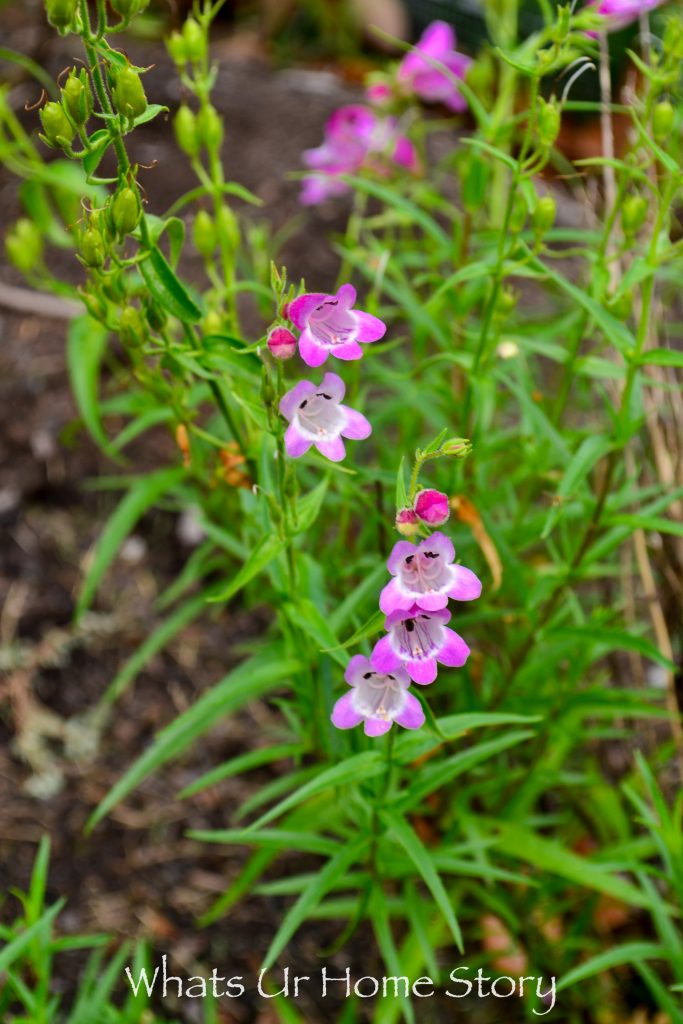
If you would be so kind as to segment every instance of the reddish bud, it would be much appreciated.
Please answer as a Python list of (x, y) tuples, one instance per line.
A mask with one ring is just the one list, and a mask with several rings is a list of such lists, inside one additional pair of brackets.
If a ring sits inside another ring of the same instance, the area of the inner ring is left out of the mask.
[(445, 523), (449, 517), (449, 503), (447, 494), (431, 489), (419, 491), (415, 503), (415, 513), (423, 522), (431, 526), (439, 526)]
[(412, 509), (408, 508), (404, 508), (397, 513), (395, 521), (395, 526), (398, 532), (407, 537), (413, 536), (419, 532), (420, 528), (420, 523), (416, 512)]
[(269, 334), (267, 342), (267, 346), (272, 356), (277, 359), (283, 360), (287, 360), (291, 358), (295, 355), (297, 348), (297, 341), (291, 331), (283, 327), (275, 327)]

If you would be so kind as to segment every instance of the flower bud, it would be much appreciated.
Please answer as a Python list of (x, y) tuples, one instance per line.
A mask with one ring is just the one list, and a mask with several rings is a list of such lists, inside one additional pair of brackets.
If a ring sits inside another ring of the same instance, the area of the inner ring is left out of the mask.
[(48, 22), (62, 34), (66, 34), (71, 26), (76, 12), (77, 0), (46, 0), (46, 13)]
[(450, 438), (442, 444), (440, 451), (444, 455), (460, 459), (464, 459), (470, 455), (472, 448), (471, 443), (468, 439), (458, 438)]
[(88, 122), (93, 110), (93, 98), (90, 83), (85, 68), (78, 72), (72, 69), (62, 90), (62, 103), (72, 120), (77, 126), (82, 127)]
[(116, 233), (120, 238), (131, 233), (137, 226), (141, 217), (141, 210), (139, 198), (135, 190), (127, 186), (118, 190), (110, 204), (111, 220)]
[(52, 101), (48, 103), (39, 111), (44, 133), (43, 138), (52, 148), (68, 148), (73, 140), (75, 134), (75, 130), (61, 104)]
[(625, 197), (622, 208), (622, 225), (624, 230), (627, 235), (634, 235), (644, 226), (648, 213), (648, 204), (644, 197), (637, 195), (632, 195)]
[(508, 315), (516, 308), (519, 297), (517, 293), (512, 288), (502, 288), (499, 293), (496, 305), (497, 311), (504, 316)]
[(283, 360), (287, 360), (293, 357), (297, 350), (297, 341), (294, 335), (286, 328), (281, 326), (277, 326), (269, 333), (267, 341), (267, 346), (272, 356), (276, 359)]
[(190, 16), (184, 23), (182, 31), (182, 35), (185, 46), (185, 52), (188, 60), (198, 63), (202, 61), (206, 55), (207, 51), (207, 44), (206, 35), (197, 21)]
[(190, 108), (183, 104), (177, 111), (174, 121), (174, 129), (176, 140), (181, 150), (191, 158), (195, 158), (199, 154), (200, 148), (200, 141), (197, 124), (197, 118)]
[(204, 335), (211, 335), (220, 334), (224, 325), (224, 320), (220, 313), (216, 310), (209, 310), (204, 318), (202, 322), (202, 331)]
[(218, 150), (222, 144), (223, 138), (223, 125), (221, 117), (212, 105), (208, 104), (207, 106), (203, 107), (197, 116), (197, 131), (202, 142), (210, 149)]
[(404, 508), (397, 513), (395, 521), (395, 529), (404, 536), (410, 537), (420, 532), (420, 523), (416, 513), (413, 509), (408, 508)]
[(537, 119), (538, 134), (541, 144), (546, 148), (550, 148), (555, 142), (559, 134), (561, 125), (561, 115), (559, 107), (552, 101), (547, 102), (540, 97)]
[(180, 32), (174, 30), (166, 41), (167, 50), (171, 58), (178, 68), (182, 69), (188, 58), (184, 39)]
[(119, 321), (119, 335), (123, 343), (131, 347), (138, 347), (144, 342), (146, 335), (145, 325), (142, 317), (138, 309), (133, 306), (127, 306), (122, 309)]
[(151, 0), (110, 0), (111, 7), (126, 23), (145, 10)]
[(532, 216), (532, 225), (537, 235), (542, 236), (551, 229), (555, 221), (557, 206), (555, 199), (551, 196), (547, 195), (541, 197), (538, 202)]
[(7, 255), (11, 263), (22, 273), (27, 273), (34, 269), (41, 259), (43, 251), (43, 240), (40, 232), (33, 221), (27, 218), (20, 218), (11, 228), (6, 235), (5, 244)]
[(147, 100), (140, 76), (132, 67), (127, 67), (117, 73), (112, 88), (112, 95), (117, 111), (128, 120), (131, 121), (143, 114), (147, 108)]
[(79, 249), (82, 260), (85, 265), (92, 268), (97, 268), (103, 266), (105, 259), (105, 247), (103, 238), (99, 229), (92, 227), (88, 227), (82, 235), (80, 241)]
[(652, 124), (654, 137), (657, 142), (664, 142), (670, 134), (674, 124), (675, 114), (674, 108), (669, 101), (661, 101), (655, 107), (652, 116)]
[(193, 240), (195, 247), (200, 255), (205, 259), (209, 259), (215, 251), (217, 244), (217, 237), (216, 226), (210, 215), (204, 210), (199, 210), (194, 220), (193, 229)]
[(238, 221), (236, 216), (230, 207), (223, 205), (218, 212), (216, 220), (217, 227), (220, 237), (226, 241), (232, 252), (236, 251), (240, 243), (240, 234)]
[(444, 493), (431, 489), (425, 489), (418, 493), (415, 501), (414, 510), (418, 518), (423, 522), (431, 526), (441, 526), (448, 520), (450, 513), (448, 496)]

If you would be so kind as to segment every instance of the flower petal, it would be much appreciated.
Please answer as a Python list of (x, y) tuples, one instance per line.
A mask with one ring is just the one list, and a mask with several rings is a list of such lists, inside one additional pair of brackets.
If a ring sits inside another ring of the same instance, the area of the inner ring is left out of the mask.
[(391, 638), (387, 635), (378, 641), (374, 648), (370, 657), (370, 665), (376, 672), (383, 673), (390, 673), (400, 668), (402, 663), (400, 658), (391, 645)]
[(412, 554), (414, 555), (417, 549), (415, 545), (406, 540), (401, 540), (396, 543), (387, 561), (387, 568), (392, 575), (397, 575), (401, 562)]
[(363, 720), (363, 716), (353, 708), (352, 699), (353, 695), (351, 692), (347, 692), (338, 700), (334, 706), (331, 717), (332, 722), (338, 729), (347, 729), (355, 727)]
[(406, 729), (416, 729), (421, 727), (425, 721), (425, 714), (419, 701), (412, 693), (406, 694), (406, 703), (404, 708), (400, 714), (396, 716), (395, 721)]
[(396, 611), (402, 611), (412, 607), (413, 602), (413, 598), (407, 595), (402, 591), (398, 580), (394, 578), (384, 587), (380, 595), (379, 603), (380, 609), (386, 616)]
[(364, 731), (367, 736), (376, 737), (388, 732), (392, 725), (392, 722), (379, 719), (372, 719), (372, 718), (365, 721)]
[(303, 455), (310, 449), (312, 442), (304, 437), (297, 428), (295, 424), (290, 424), (285, 433), (285, 446), (287, 454), (290, 458), (297, 458)]
[(432, 612), (439, 611), (446, 608), (448, 603), (448, 598), (446, 594), (420, 594), (414, 593), (412, 599), (417, 607), (422, 610)]
[(465, 663), (470, 653), (470, 649), (463, 639), (455, 632), (448, 627), (444, 627), (443, 631), (445, 639), (445, 643), (437, 655), (437, 660), (444, 665), (450, 667), (462, 667)]
[(343, 412), (346, 418), (346, 423), (341, 432), (343, 436), (350, 439), (359, 440), (367, 438), (372, 433), (372, 428), (367, 418), (357, 411), (345, 405), (340, 405), (340, 408)]
[(464, 601), (475, 600), (480, 596), (482, 588), (481, 582), (474, 572), (461, 565), (454, 565), (451, 567), (453, 583), (448, 592), (448, 596), (455, 600)]
[(452, 541), (446, 535), (439, 531), (436, 531), (428, 538), (422, 541), (419, 547), (421, 552), (428, 551), (436, 552), (443, 557), (445, 562), (452, 562), (455, 556), (455, 550)]
[(334, 345), (328, 351), (337, 358), (344, 361), (352, 361), (363, 358), (363, 351), (357, 342), (354, 340), (341, 344)]
[(287, 420), (291, 420), (301, 402), (315, 392), (316, 388), (312, 382), (305, 380), (300, 381), (282, 397), (279, 406), (279, 411)]
[(362, 343), (368, 343), (373, 342), (382, 338), (386, 332), (386, 326), (382, 320), (375, 316), (366, 312), (354, 310), (353, 314), (357, 321), (358, 325), (357, 340)]
[(344, 443), (340, 436), (330, 441), (325, 441), (315, 442), (315, 446), (323, 456), (334, 462), (340, 462), (345, 458), (346, 452)]
[(309, 316), (319, 304), (331, 297), (324, 293), (305, 293), (292, 301), (289, 305), (287, 311), (288, 318), (301, 330), (305, 329)]
[(309, 366), (314, 367), (322, 365), (328, 359), (328, 351), (317, 342), (310, 331), (307, 329), (302, 332), (299, 341), (299, 353), (304, 362)]
[(345, 384), (340, 376), (333, 372), (327, 372), (324, 376), (319, 390), (323, 391), (331, 395), (336, 402), (341, 402), (345, 394)]
[(357, 297), (356, 289), (352, 285), (347, 283), (340, 286), (336, 294), (336, 299), (338, 300), (340, 308), (346, 310), (350, 310), (353, 306)]
[(351, 686), (357, 685), (360, 678), (364, 673), (372, 669), (370, 659), (363, 655), (359, 654), (351, 658), (345, 670), (344, 677), (347, 683)]
[(434, 658), (417, 661), (405, 662), (405, 668), (412, 680), (421, 685), (427, 685), (433, 683), (437, 676), (437, 664)]

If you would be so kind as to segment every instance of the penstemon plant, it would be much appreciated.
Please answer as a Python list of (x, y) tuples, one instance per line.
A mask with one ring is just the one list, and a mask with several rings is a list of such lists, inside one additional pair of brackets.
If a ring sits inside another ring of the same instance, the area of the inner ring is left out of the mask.
[[(98, 1), (94, 16), (85, 0), (47, 0), (47, 18), (62, 34), (80, 37), (85, 57), (40, 111), (43, 141), (63, 155), (46, 164), (0, 94), (0, 152), (9, 169), (27, 180), (26, 214), (7, 236), (8, 254), (33, 283), (67, 293), (40, 256), (46, 235), (74, 246), (86, 275), (77, 292), (88, 313), (71, 325), (67, 357), (82, 420), (103, 449), (117, 461), (132, 438), (165, 424), (178, 445), (177, 463), (134, 479), (107, 524), (80, 589), (77, 619), (88, 610), (122, 541), (147, 509), (159, 503), (196, 512), (203, 539), (161, 604), (171, 611), (111, 683), (89, 725), (99, 731), (143, 665), (193, 619), (212, 607), (230, 636), (229, 602), (237, 596), (270, 603), (276, 620), (254, 652), (155, 738), (93, 813), (91, 829), (148, 775), (180, 755), (218, 720), (258, 697), (278, 700), (281, 733), (191, 782), (182, 798), (258, 766), (288, 764), (219, 830), (190, 833), (199, 841), (256, 846), (245, 869), (202, 919), (214, 921), (250, 890), (294, 896), (262, 961), (269, 969), (305, 921), (331, 915), (348, 921), (339, 944), (368, 924), (387, 970), (443, 977), (440, 953), (482, 946), (494, 968), (513, 947), (521, 972), (561, 976), (565, 1021), (586, 1020), (613, 968), (628, 968), (629, 985), (644, 985), (649, 1006), (679, 1023), (683, 970), (672, 905), (682, 897), (681, 798), (670, 811), (655, 778), (660, 767), (683, 764), (683, 740), (674, 671), (681, 627), (658, 599), (654, 580), (681, 575), (680, 480), (679, 324), (673, 315), (683, 271), (676, 205), (683, 181), (680, 78), (683, 17), (647, 0), (559, 5), (540, 0), (538, 29), (521, 39), (517, 3), (488, 0), (484, 5), (491, 44), (474, 60), (458, 51), (454, 29), (436, 21), (393, 68), (370, 75), (365, 100), (332, 114), (320, 146), (303, 154), (301, 204), (352, 202), (346, 233), (334, 241), (340, 260), (339, 285), (329, 293), (292, 285), (287, 271), (252, 244), (234, 204), (259, 200), (224, 175), (224, 125), (213, 103), (208, 31), (222, 3), (201, 3), (166, 43), (186, 96), (173, 118), (175, 137), (198, 181), (162, 218), (148, 213), (140, 169), (129, 156), (128, 135), (166, 110), (150, 101), (155, 72), (135, 65), (111, 41), (146, 7), (144, 0)], [(665, 728), (618, 786), (600, 761), (608, 740), (634, 741), (622, 723), (660, 717)], [(630, 58), (636, 73), (618, 104), (611, 95), (608, 35), (641, 19)], [(602, 152), (573, 162), (558, 144), (567, 116), (601, 115)], [(259, 882), (279, 853), (293, 848), (323, 857), (320, 873)], [(189, 210), (193, 245), (205, 269), (204, 289), (182, 279)], [(112, 338), (120, 340), (112, 398), (98, 398), (98, 375)], [(573, 101), (574, 82), (592, 74), (602, 91), (600, 101)], [(244, 338), (244, 296), (251, 297), (261, 321), (261, 335)], [(380, 1008), (374, 1020), (415, 1019), (409, 1000)], [(621, 909), (625, 935), (609, 935), (607, 900)], [(627, 142), (615, 146), (613, 113), (628, 123)], [(614, 1020), (624, 1020), (629, 996), (616, 996)], [(115, 415), (128, 421), (114, 439), (105, 427)], [(439, 910), (423, 916), (422, 887)], [(445, 124), (424, 112), (435, 104), (449, 116)], [(560, 221), (558, 195), (572, 216)], [(632, 656), (628, 679), (619, 652)]]

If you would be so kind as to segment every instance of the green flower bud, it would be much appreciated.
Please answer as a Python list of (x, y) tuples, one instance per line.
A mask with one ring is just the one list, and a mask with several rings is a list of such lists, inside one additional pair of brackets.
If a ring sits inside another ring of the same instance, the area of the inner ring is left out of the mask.
[(111, 7), (126, 23), (145, 10), (151, 0), (110, 0)]
[(147, 100), (140, 76), (133, 68), (127, 67), (116, 74), (112, 90), (112, 94), (117, 111), (130, 121), (142, 115), (147, 110)]
[(62, 34), (66, 34), (72, 25), (77, 6), (77, 0), (46, 0), (46, 12), (48, 22)]
[(537, 120), (539, 141), (546, 148), (550, 148), (555, 142), (559, 134), (561, 125), (561, 116), (560, 109), (553, 101), (547, 102), (541, 98), (539, 101), (539, 106)]
[(188, 54), (183, 36), (175, 30), (166, 41), (167, 50), (171, 58), (178, 67), (182, 68), (188, 59)]
[(521, 194), (517, 194), (515, 198), (509, 220), (509, 230), (516, 234), (522, 231), (526, 222), (528, 214), (528, 209), (526, 201)]
[(533, 213), (532, 220), (534, 231), (540, 236), (545, 234), (554, 225), (556, 214), (556, 200), (551, 196), (547, 195), (540, 198)]
[(200, 255), (206, 259), (210, 258), (216, 249), (217, 241), (216, 225), (210, 215), (204, 210), (200, 210), (196, 215), (193, 226), (193, 239), (195, 247)]
[(75, 134), (75, 130), (61, 104), (51, 100), (39, 111), (44, 133), (44, 141), (54, 148), (68, 148), (73, 140)]
[(20, 218), (9, 230), (5, 239), (5, 244), (7, 255), (11, 263), (21, 272), (25, 274), (32, 270), (41, 261), (43, 250), (43, 240), (40, 232), (32, 220), (25, 218)]
[(232, 252), (236, 251), (240, 243), (240, 233), (239, 224), (236, 216), (229, 206), (223, 205), (218, 212), (216, 219), (216, 224), (220, 237), (226, 241)]
[(117, 235), (121, 237), (131, 233), (137, 226), (141, 217), (141, 210), (139, 198), (135, 190), (127, 186), (118, 191), (111, 202), (110, 207), (111, 221)]
[(207, 43), (206, 36), (200, 25), (194, 18), (190, 17), (185, 21), (182, 31), (182, 35), (185, 46), (185, 51), (188, 59), (196, 63), (202, 62), (207, 52)]
[(462, 459), (468, 457), (471, 452), (472, 448), (471, 442), (467, 439), (459, 438), (450, 438), (443, 443), (440, 450), (441, 454), (455, 458)]
[(103, 237), (99, 229), (89, 226), (81, 236), (79, 249), (82, 260), (86, 266), (93, 268), (99, 268), (105, 263), (105, 249)]
[(654, 138), (658, 142), (664, 142), (670, 134), (674, 124), (675, 112), (671, 103), (667, 101), (661, 101), (655, 107), (652, 116), (652, 122)]
[(82, 127), (88, 122), (93, 110), (93, 98), (90, 83), (85, 68), (78, 72), (72, 69), (62, 90), (62, 103), (73, 121), (77, 126)]
[(178, 110), (174, 120), (174, 129), (177, 142), (181, 150), (191, 158), (195, 158), (199, 154), (200, 148), (200, 137), (198, 132), (197, 119), (195, 115), (188, 106), (182, 105)]
[(219, 149), (223, 140), (223, 123), (221, 117), (213, 106), (209, 104), (200, 111), (197, 117), (197, 127), (199, 135), (204, 144), (210, 149)]
[(637, 195), (632, 195), (626, 197), (623, 203), (621, 216), (623, 229), (627, 235), (634, 235), (644, 226), (648, 213), (648, 204), (644, 197)]
[(145, 325), (142, 317), (138, 309), (133, 306), (125, 306), (121, 312), (118, 329), (120, 338), (124, 344), (133, 347), (138, 347), (144, 342), (146, 335)]

